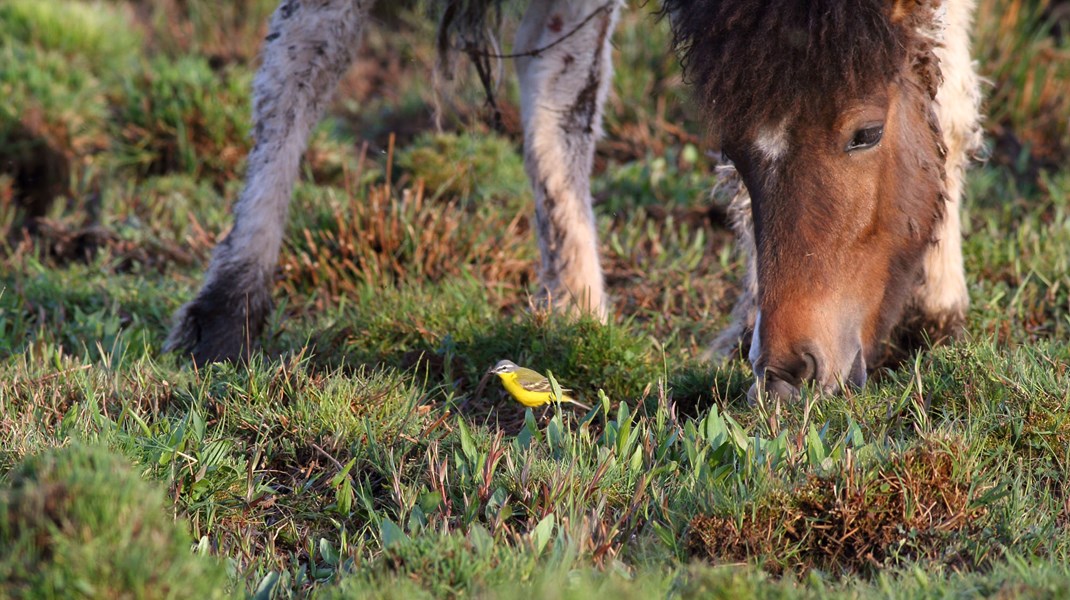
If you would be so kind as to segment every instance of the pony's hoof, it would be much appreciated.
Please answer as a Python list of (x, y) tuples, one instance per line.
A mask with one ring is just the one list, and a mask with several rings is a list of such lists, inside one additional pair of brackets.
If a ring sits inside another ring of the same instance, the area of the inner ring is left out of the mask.
[(247, 360), (259, 337), (272, 305), (269, 292), (249, 293), (237, 299), (231, 294), (218, 292), (218, 286), (207, 286), (196, 299), (186, 304), (176, 313), (173, 326), (163, 348), (164, 352), (176, 352), (183, 355), (189, 355), (197, 366), (214, 362)]

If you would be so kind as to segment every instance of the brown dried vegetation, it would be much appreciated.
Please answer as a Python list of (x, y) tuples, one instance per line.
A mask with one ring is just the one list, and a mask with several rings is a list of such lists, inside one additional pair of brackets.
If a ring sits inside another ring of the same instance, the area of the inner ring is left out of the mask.
[(413, 275), (431, 281), (457, 275), (470, 267), (478, 278), (515, 290), (522, 289), (532, 277), (532, 261), (520, 257), (531, 254), (521, 249), (530, 245), (527, 214), (519, 213), (501, 219), (501, 212), (483, 213), (468, 209), (456, 200), (436, 201), (427, 197), (421, 181), (413, 187), (396, 191), (388, 184), (369, 187), (366, 199), (350, 194), (333, 205), (318, 227), (302, 229), (297, 235), (298, 240), (281, 258), (282, 286), (287, 294), (299, 295), (298, 289), (316, 289), (320, 300), (332, 302), (343, 295), (355, 296), (362, 283), (391, 284)]
[(227, 2), (217, 2), (210, 0), (136, 0), (132, 3), (138, 22), (145, 31), (155, 35), (149, 36), (151, 50), (178, 54), (199, 53), (207, 56), (213, 65), (220, 66), (227, 64), (251, 62), (259, 51), (260, 43), (266, 33), (268, 16), (278, 3), (273, 0), (231, 0)]
[[(1021, 0), (982, 0), (978, 7), (978, 40), (975, 46), (983, 75), (992, 83), (987, 95), (988, 133), (993, 145), (992, 163), (1022, 169), (1029, 179), (1036, 179), (1041, 170), (1059, 170), (1070, 158), (1070, 95), (1065, 92), (1066, 77), (1070, 72), (1070, 38), (1058, 30), (1058, 22), (1047, 23), (1045, 19), (1067, 11), (1066, 2), (1059, 0), (1028, 2)], [(1023, 24), (1028, 24), (1029, 35), (1022, 36)]]
[(933, 560), (954, 565), (971, 564), (973, 559), (956, 550), (954, 542), (979, 531), (978, 520), (986, 514), (986, 509), (974, 503), (980, 491), (971, 486), (972, 473), (955, 462), (964, 449), (958, 445), (944, 446), (930, 442), (893, 457), (888, 463), (876, 469), (857, 469), (849, 466), (842, 472), (826, 476), (811, 475), (802, 485), (790, 491), (773, 494), (768, 500), (745, 511), (741, 518), (710, 515), (696, 516), (690, 523), (688, 544), (693, 555), (715, 562), (761, 560), (765, 568), (775, 572), (786, 569), (804, 571), (814, 568), (835, 571), (867, 573), (902, 559)]

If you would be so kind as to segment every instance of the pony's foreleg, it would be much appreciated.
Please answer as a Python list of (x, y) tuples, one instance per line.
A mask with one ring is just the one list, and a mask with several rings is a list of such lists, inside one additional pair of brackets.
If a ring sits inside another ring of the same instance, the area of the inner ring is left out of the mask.
[(973, 6), (973, 0), (959, 0), (947, 3), (946, 27), (942, 46), (936, 50), (940, 59), (943, 81), (936, 97), (936, 112), (947, 148), (946, 173), (946, 189), (948, 201), (944, 218), (936, 232), (937, 240), (924, 257), (924, 281), (915, 295), (914, 304), (919, 312), (923, 326), (933, 340), (955, 335), (961, 329), (969, 302), (968, 290), (964, 273), (959, 212), (966, 167), (971, 157), (982, 145), (979, 125), (980, 85), (969, 51), (969, 39)]
[(702, 359), (715, 361), (738, 355), (739, 351), (748, 349), (749, 336), (753, 334), (757, 313), (758, 282), (757, 277), (756, 248), (750, 195), (740, 179), (734, 168), (725, 168), (719, 173), (720, 185), (734, 185), (738, 187), (729, 207), (729, 215), (736, 238), (736, 250), (745, 262), (745, 270), (739, 296), (733, 309), (729, 322), (703, 354)]
[(190, 353), (197, 363), (246, 357), (259, 335), (271, 306), (271, 286), (286, 222), (288, 206), (310, 131), (321, 117), (333, 91), (357, 52), (360, 34), (374, 0), (323, 0), (316, 2), (284, 0), (274, 14), (262, 53), (262, 64), (255, 78), (253, 112), (255, 145), (249, 156), (245, 186), (234, 208), (234, 228), (215, 249), (204, 285), (196, 297), (177, 312), (164, 350)]
[(537, 235), (541, 253), (540, 280), (545, 301), (586, 311), (604, 319), (609, 311), (598, 253), (596, 226), (591, 206), (590, 177), (596, 141), (601, 133), (602, 108), (611, 82), (610, 40), (619, 10), (618, 0), (553, 0), (531, 3), (517, 34), (515, 52), (523, 55), (516, 60), (521, 92), (525, 164), (535, 194)]

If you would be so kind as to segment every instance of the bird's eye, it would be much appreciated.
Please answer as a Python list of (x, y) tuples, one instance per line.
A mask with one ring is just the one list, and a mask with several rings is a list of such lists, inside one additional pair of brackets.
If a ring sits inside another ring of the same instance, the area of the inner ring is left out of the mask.
[(883, 134), (883, 125), (869, 126), (857, 130), (845, 149), (848, 152), (870, 148), (876, 145), (881, 141)]

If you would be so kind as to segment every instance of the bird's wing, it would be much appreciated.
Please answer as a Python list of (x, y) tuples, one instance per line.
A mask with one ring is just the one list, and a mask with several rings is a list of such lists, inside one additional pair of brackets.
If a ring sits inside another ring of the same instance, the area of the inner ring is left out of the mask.
[[(521, 367), (516, 370), (517, 380), (526, 390), (534, 392), (553, 392), (552, 387), (548, 378), (533, 370)], [(566, 388), (560, 388), (563, 393), (573, 391)]]

